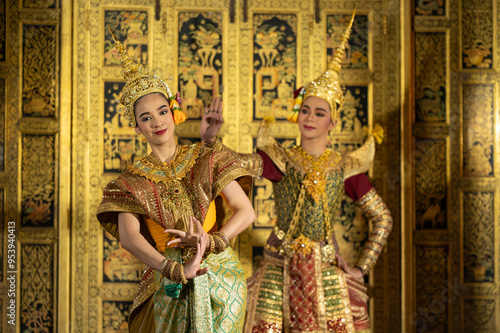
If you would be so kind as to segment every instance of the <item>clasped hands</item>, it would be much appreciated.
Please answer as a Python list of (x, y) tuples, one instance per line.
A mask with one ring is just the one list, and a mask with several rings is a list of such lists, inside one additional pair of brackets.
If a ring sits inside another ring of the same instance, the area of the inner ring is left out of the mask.
[[(191, 247), (196, 248), (196, 253), (188, 262), (184, 264), (184, 274), (187, 280), (207, 273), (209, 268), (205, 267), (200, 269), (200, 265), (204, 252), (210, 247), (210, 243), (208, 235), (204, 230), (202, 224), (194, 217), (190, 215), (190, 221), (187, 232), (174, 229), (166, 229), (164, 232), (172, 235), (178, 238), (170, 240), (166, 245), (168, 247)], [(196, 226), (196, 231), (194, 231), (194, 226)]]

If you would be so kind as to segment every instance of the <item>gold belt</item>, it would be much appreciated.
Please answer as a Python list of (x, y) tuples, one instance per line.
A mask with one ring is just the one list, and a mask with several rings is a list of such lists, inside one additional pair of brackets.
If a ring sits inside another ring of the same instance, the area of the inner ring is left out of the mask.
[(336, 264), (336, 258), (337, 250), (332, 244), (328, 244), (327, 240), (317, 241), (313, 240), (301, 234), (296, 238), (291, 240), (285, 239), (286, 233), (275, 225), (273, 232), (278, 239), (282, 241), (280, 245), (276, 247), (266, 244), (266, 250), (273, 252), (278, 252), (282, 255), (289, 257), (291, 257), (296, 254), (307, 256), (312, 252), (315, 246), (319, 246), (322, 259), (322, 262)]

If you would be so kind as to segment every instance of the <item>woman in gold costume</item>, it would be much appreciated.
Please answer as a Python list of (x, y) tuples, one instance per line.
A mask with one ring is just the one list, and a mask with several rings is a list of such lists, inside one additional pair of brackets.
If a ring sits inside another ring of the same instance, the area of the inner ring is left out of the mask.
[(136, 133), (144, 135), (152, 151), (148, 156), (128, 166), (126, 171), (106, 186), (97, 216), (102, 226), (120, 241), (122, 246), (129, 251), (146, 265), (131, 311), (128, 330), (135, 332), (242, 332), (246, 303), (246, 286), (243, 269), (231, 247), (231, 240), (248, 227), (256, 217), (243, 185), (248, 191), (251, 179), (229, 153), (207, 147), (201, 143), (184, 146), (177, 145), (174, 139), (174, 127), (185, 119), (177, 100), (165, 82), (134, 61), (127, 55), (124, 47), (112, 33), (123, 63), (126, 82), (121, 101)]
[[(256, 154), (238, 154), (241, 164), (255, 177), (264, 177), (272, 181), (277, 215), (276, 226), (267, 241), (261, 266), (248, 281), (248, 299), (245, 332), (370, 332), (367, 305), (368, 298), (363, 278), (373, 267), (393, 226), (390, 213), (364, 173), (371, 167), (375, 151), (375, 141), (372, 135), (358, 151), (343, 155), (326, 147), (330, 130), (334, 130), (344, 98), (339, 81), (340, 64), (350, 32), (350, 25), (344, 34), (343, 39), (325, 73), (299, 91), (293, 113), (288, 119), (298, 123), (301, 135), (300, 147), (284, 148), (270, 136), (267, 122), (263, 123), (258, 133)], [(358, 204), (374, 226), (354, 266), (348, 265), (341, 255), (334, 231), (334, 214), (339, 206), (344, 191)], [(223, 119), (217, 112), (206, 115), (203, 123), (211, 124), (214, 128), (221, 125)], [(208, 143), (217, 144), (213, 128), (209, 134), (202, 131), (208, 125), (202, 125), (201, 137)]]

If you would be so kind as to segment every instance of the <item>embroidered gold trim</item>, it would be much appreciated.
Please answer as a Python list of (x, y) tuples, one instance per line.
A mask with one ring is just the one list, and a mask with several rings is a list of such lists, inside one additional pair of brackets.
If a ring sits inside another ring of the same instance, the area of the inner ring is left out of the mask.
[(198, 143), (188, 146), (178, 145), (171, 164), (166, 164), (161, 161), (152, 153), (131, 165), (128, 166), (128, 170), (134, 173), (142, 176), (154, 182), (167, 182), (173, 179), (180, 180), (189, 172), (196, 162), (196, 160), (201, 153), (203, 148), (202, 143)]

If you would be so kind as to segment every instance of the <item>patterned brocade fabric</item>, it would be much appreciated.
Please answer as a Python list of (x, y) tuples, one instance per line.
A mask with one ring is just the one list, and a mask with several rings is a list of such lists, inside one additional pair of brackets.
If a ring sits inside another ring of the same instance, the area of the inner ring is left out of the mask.
[[(371, 167), (375, 151), (373, 137), (369, 139), (360, 149), (343, 157), (339, 153), (327, 149), (321, 156), (314, 158), (298, 147), (284, 149), (271, 136), (264, 122), (257, 137), (257, 148), (263, 152), (284, 175), (272, 183), (277, 215), (276, 226), (268, 239), (261, 266), (248, 281), (248, 301), (245, 332), (259, 333), (296, 332), (370, 332), (366, 289), (362, 278), (358, 279), (346, 273), (337, 266), (335, 257), (339, 250), (333, 226), (334, 217), (345, 189), (345, 179), (367, 171)], [(375, 262), (392, 226), (392, 220), (382, 201), (375, 198), (370, 189), (358, 202), (374, 225), (373, 232), (366, 244), (358, 261), (364, 272), (368, 272)], [(362, 176), (348, 182), (357, 189), (371, 188), (371, 184), (361, 184)]]
[[(164, 229), (171, 228), (186, 231), (189, 223), (189, 216), (194, 215), (199, 221), (204, 221), (211, 202), (220, 203), (221, 214), (217, 213), (217, 229), (221, 228), (227, 219), (225, 204), (218, 194), (233, 180), (237, 180), (247, 194), (251, 193), (251, 180), (247, 171), (241, 168), (233, 155), (226, 152), (206, 147), (200, 143), (187, 146), (178, 146), (171, 164), (164, 164), (153, 153), (129, 166), (119, 178), (109, 183), (104, 190), (102, 202), (98, 208), (97, 218), (105, 229), (118, 239), (118, 214), (123, 211), (146, 216)], [(210, 296), (210, 290), (215, 284), (202, 283), (202, 279), (195, 279), (184, 285), (181, 293), (189, 296), (183, 300), (171, 299), (167, 302), (174, 308), (182, 308), (183, 301), (192, 308), (196, 289), (208, 297), (203, 300), (210, 308), (211, 312), (196, 316), (190, 315), (185, 318), (187, 330), (182, 331), (178, 327), (164, 330), (157, 327), (156, 332), (191, 332), (191, 328), (198, 320), (202, 321), (213, 317), (213, 311), (226, 311), (227, 320), (232, 322), (231, 327), (236, 327), (235, 332), (241, 332), (238, 320), (243, 323), (245, 300), (233, 301), (233, 307), (229, 308), (215, 302)], [(160, 276), (154, 269), (146, 265), (131, 311), (129, 324), (133, 327), (150, 327), (152, 323), (141, 323), (140, 320), (153, 318), (152, 314), (144, 314), (144, 311), (152, 311), (162, 303), (166, 302), (165, 298), (155, 298), (154, 304), (150, 306), (151, 298), (159, 289), (160, 283), (154, 281)], [(231, 255), (227, 262), (228, 266), (217, 270), (223, 275), (213, 274), (215, 281), (226, 281), (224, 275), (236, 280), (232, 294), (244, 292), (244, 274), (232, 250), (228, 247), (228, 252), (223, 255), (210, 255), (204, 264), (209, 266), (224, 256)], [(226, 321), (213, 321), (208, 331), (227, 332), (228, 325)], [(174, 251), (176, 260), (181, 263), (189, 259), (183, 256), (184, 249), (166, 249), (165, 253)], [(148, 233), (146, 225), (141, 231), (150, 242), (154, 242)], [(240, 307), (235, 306), (239, 301)]]

